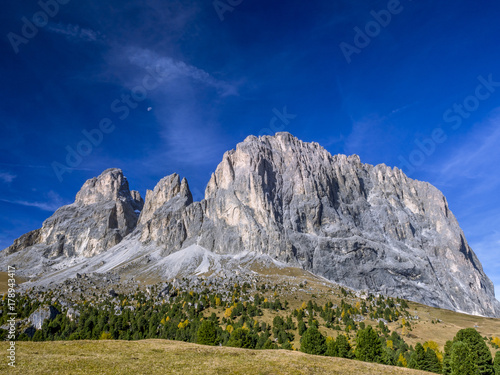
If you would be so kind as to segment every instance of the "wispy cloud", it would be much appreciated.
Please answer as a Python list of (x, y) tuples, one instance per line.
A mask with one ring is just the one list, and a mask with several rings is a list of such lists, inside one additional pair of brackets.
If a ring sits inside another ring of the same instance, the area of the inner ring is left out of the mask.
[[(495, 290), (496, 298), (500, 300), (500, 271), (500, 259), (498, 256), (498, 252), (500, 249), (500, 233), (498, 230), (494, 230), (477, 241), (471, 241), (470, 245), (479, 257), (486, 273), (495, 285)], [(488, 225), (487, 220), (485, 220), (481, 223), (483, 227)]]
[(12, 174), (8, 172), (0, 172), (0, 180), (1, 180), (6, 183), (11, 183), (17, 176)]
[(436, 165), (434, 172), (440, 176), (439, 183), (444, 184), (454, 183), (460, 179), (470, 181), (479, 181), (473, 188), (468, 189), (467, 196), (476, 195), (491, 191), (500, 187), (500, 174), (494, 173), (498, 168), (498, 163), (500, 159), (500, 149), (498, 145), (500, 142), (500, 128), (497, 126), (500, 121), (500, 110), (497, 110), (485, 121), (475, 126), (472, 132), (466, 137), (464, 142), (460, 145), (442, 162)]
[[(160, 54), (150, 49), (128, 47), (115, 54), (111, 65), (116, 64), (119, 68), (115, 71), (124, 73), (121, 77), (123, 85), (131, 89), (142, 83), (145, 75), (156, 72), (160, 78), (160, 86), (148, 92), (148, 102), (155, 110), (150, 112), (155, 118), (158, 125), (158, 134), (163, 142), (160, 149), (156, 151), (152, 157), (163, 161), (168, 160), (188, 166), (210, 165), (219, 160), (225, 150), (224, 137), (221, 133), (221, 128), (214, 103), (223, 100), (230, 96), (238, 95), (238, 84), (225, 81), (214, 76), (203, 69), (173, 57)], [(130, 67), (123, 66), (124, 61), (136, 68), (130, 71)]]
[(39, 201), (31, 201), (21, 200), (11, 199), (13, 200), (7, 199), (0, 199), (1, 201), (12, 204), (19, 205), (27, 207), (34, 207), (44, 211), (48, 211), (52, 212), (55, 211), (62, 206), (69, 203), (63, 200), (58, 194), (53, 191), (49, 191), (46, 195), (46, 200), (41, 202)]
[(237, 95), (237, 89), (236, 85), (217, 79), (202, 69), (196, 67), (188, 64), (182, 61), (178, 61), (168, 56), (161, 56), (151, 50), (138, 48), (128, 48), (126, 53), (131, 63), (144, 69), (151, 68), (155, 69), (165, 77), (164, 83), (177, 78), (188, 78), (218, 90), (222, 96)]
[(168, 152), (169, 158), (181, 163), (188, 165), (204, 165), (213, 163), (216, 160), (220, 160), (224, 151), (222, 143), (222, 138), (219, 132), (217, 124), (212, 124), (203, 119), (191, 105), (185, 104), (171, 112), (162, 135), (165, 139), (168, 145)]
[(388, 116), (389, 117), (390, 117), (405, 111), (419, 104), (418, 100), (417, 102), (412, 103), (393, 110), (392, 110)]
[(102, 40), (103, 37), (101, 33), (87, 28), (83, 28), (78, 25), (68, 24), (64, 24), (60, 23), (58, 24), (51, 24), (46, 28), (50, 31), (57, 34), (64, 35), (68, 39), (73, 41), (94, 42)]

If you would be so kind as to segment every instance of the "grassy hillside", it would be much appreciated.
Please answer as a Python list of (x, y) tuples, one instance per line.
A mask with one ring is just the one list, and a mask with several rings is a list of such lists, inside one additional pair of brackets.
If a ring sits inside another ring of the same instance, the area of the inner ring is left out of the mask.
[[(483, 336), (489, 337), (500, 336), (500, 319), (470, 315), (428, 306), (407, 300), (409, 307), (409, 312), (414, 316), (418, 316), (418, 319), (411, 321), (412, 329), (404, 334), (401, 325), (401, 320), (387, 324), (391, 332), (394, 331), (403, 336), (407, 344), (415, 346), (418, 342), (423, 343), (431, 340), (436, 342), (443, 351), (446, 341), (453, 339), (458, 331), (465, 328), (474, 328)], [(267, 269), (255, 269), (259, 274), (264, 275), (262, 279), (271, 285), (297, 284), (306, 281), (307, 285), (297, 290), (291, 290), (285, 287), (280, 292), (280, 297), (290, 302), (290, 311), (299, 308), (303, 301), (313, 300), (322, 305), (329, 301), (339, 305), (342, 298), (353, 305), (364, 299), (351, 295), (345, 298), (339, 291), (339, 287), (334, 286), (323, 279), (308, 272), (294, 268), (286, 268), (282, 269), (274, 269), (266, 275)], [(326, 336), (336, 337), (339, 332), (321, 326), (320, 331)], [(273, 318), (271, 314), (265, 314), (262, 320), (270, 324)], [(376, 326), (378, 321), (365, 320), (365, 324)], [(293, 343), (295, 347), (299, 347), (300, 336), (296, 333), (297, 340)], [(498, 349), (494, 348), (487, 342), (493, 356)], [(356, 332), (352, 332), (348, 335), (354, 340)], [(263, 295), (272, 299), (272, 292)]]
[[(71, 374), (108, 374), (133, 375), (146, 373), (151, 375), (156, 374), (270, 374), (274, 375), (283, 374), (329, 374), (348, 375), (352, 374), (377, 375), (406, 374), (410, 375), (429, 374), (425, 372), (343, 359), (309, 355), (298, 352), (282, 350), (250, 350), (222, 347), (212, 347), (167, 340), (143, 340), (139, 341), (96, 341), (17, 342), (17, 365), (15, 369), (9, 368), (3, 358), (0, 362), (0, 373), (31, 375), (36, 374), (66, 375)], [(0, 345), (0, 352), (6, 352), (7, 345), (4, 341)]]
[[(216, 279), (176, 280), (167, 295), (158, 295), (165, 285), (147, 286), (143, 282), (112, 285), (121, 293), (111, 297), (109, 283), (101, 284), (86, 276), (49, 291), (21, 293), (15, 303), (19, 326), (17, 330), (18, 336), (28, 325), (26, 318), (41, 305), (53, 304), (62, 313), (52, 322), (47, 321), (42, 330), (38, 330), (32, 340), (45, 342), (26, 342), (27, 335), (22, 333), (17, 342), (18, 366), (15, 373), (46, 373), (65, 374), (94, 372), (104, 374), (144, 373), (144, 369), (151, 373), (290, 374), (312, 374), (321, 372), (336, 374), (380, 374), (419, 373), (396, 367), (389, 367), (337, 358), (309, 356), (296, 351), (276, 350), (244, 350), (227, 347), (298, 349), (301, 345), (302, 327), (317, 324), (321, 333), (331, 342), (340, 335), (347, 335), (351, 345), (356, 345), (356, 334), (366, 326), (374, 326), (388, 357), (377, 362), (409, 365), (417, 343), (431, 342), (438, 358), (442, 358), (444, 344), (464, 328), (475, 328), (485, 340), (493, 355), (499, 348), (489, 340), (500, 333), (500, 320), (467, 315), (414, 303), (350, 291), (307, 272), (291, 268), (281, 268), (268, 273), (262, 268), (249, 284), (230, 279)], [(197, 342), (198, 329), (203, 320), (215, 321), (217, 342), (226, 347), (197, 346), (186, 342)], [(66, 308), (57, 302), (65, 297), (62, 292), (75, 296), (77, 290), (75, 307), (82, 315), (75, 321), (66, 314)], [(244, 328), (250, 338), (248, 345), (229, 343), (232, 333)], [(3, 300), (0, 325), (7, 323), (6, 306)], [(98, 337), (120, 339), (109, 341), (97, 341)], [(50, 341), (67, 339), (80, 341)], [(346, 359), (353, 356), (338, 354)]]
[[(0, 294), (6, 293), (8, 289), (8, 278), (9, 280), (8, 273), (6, 272), (0, 272)], [(15, 279), (18, 284), (22, 283), (26, 281), (24, 278), (16, 276)]]

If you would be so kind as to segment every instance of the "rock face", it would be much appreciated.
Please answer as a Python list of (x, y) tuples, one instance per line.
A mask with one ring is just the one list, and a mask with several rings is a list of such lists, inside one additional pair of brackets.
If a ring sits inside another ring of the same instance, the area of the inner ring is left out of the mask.
[(208, 183), (203, 201), (191, 203), (191, 199), (162, 200), (162, 206), (151, 215), (141, 217), (141, 242), (153, 242), (164, 249), (164, 256), (195, 243), (213, 252), (223, 254), (250, 251), (271, 256), (280, 261), (295, 265), (347, 286), (407, 298), (430, 305), (484, 315), (500, 315), (500, 305), (494, 296), (493, 284), (484, 273), (481, 264), (467, 242), (442, 193), (430, 184), (410, 179), (401, 170), (383, 165), (373, 166), (361, 163), (358, 156), (332, 155), (315, 143), (305, 143), (287, 133), (279, 133), (271, 137), (249, 137), (234, 150), (227, 152)]
[(181, 182), (178, 174), (173, 174), (162, 179), (156, 186), (153, 191), (148, 190), (146, 194), (146, 200), (139, 219), (139, 224), (146, 224), (154, 215), (156, 210), (162, 207), (168, 201), (170, 206), (174, 206), (179, 208), (184, 207), (192, 203), (193, 199), (186, 179), (184, 178)]
[(6, 254), (13, 254), (22, 250), (33, 247), (46, 258), (50, 258), (79, 256), (90, 257), (106, 250), (117, 244), (136, 227), (140, 210), (144, 204), (138, 192), (130, 192), (127, 180), (120, 169), (107, 169), (99, 177), (88, 180), (77, 194), (74, 203), (60, 208), (49, 218), (44, 222), (41, 228), (26, 234), (15, 241), (13, 245), (5, 250)]
[(53, 320), (60, 313), (55, 307), (51, 306), (45, 306), (39, 308), (29, 316), (28, 320), (37, 330), (41, 329), (43, 324), (45, 320)]
[[(20, 237), (6, 252), (14, 253), (34, 249), (56, 256), (93, 256), (102, 253), (108, 272), (113, 266), (118, 270), (125, 259), (137, 259), (137, 249), (152, 252), (141, 255), (146, 261), (161, 264), (161, 259), (189, 247), (206, 249), (217, 254), (238, 254), (254, 252), (309, 271), (346, 286), (401, 297), (434, 306), (489, 316), (500, 316), (500, 303), (495, 299), (493, 286), (466, 240), (442, 193), (430, 184), (410, 179), (401, 170), (383, 165), (373, 166), (361, 163), (358, 156), (332, 155), (316, 143), (305, 143), (287, 133), (278, 133), (274, 136), (248, 137), (233, 150), (226, 152), (206, 188), (204, 200), (194, 203), (186, 180), (176, 174), (163, 178), (153, 190), (147, 192), (145, 203), (139, 218), (134, 213), (143, 207), (141, 197), (128, 191), (128, 185), (120, 170), (107, 170), (99, 177), (86, 182), (73, 205), (63, 207), (44, 223), (43, 228)], [(106, 254), (119, 254), (119, 261), (114, 259)], [(120, 240), (129, 233), (125, 241)]]

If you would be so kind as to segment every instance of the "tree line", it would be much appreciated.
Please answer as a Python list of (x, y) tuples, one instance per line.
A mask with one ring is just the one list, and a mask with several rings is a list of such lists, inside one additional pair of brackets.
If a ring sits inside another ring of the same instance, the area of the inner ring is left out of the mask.
[[(371, 296), (366, 300), (351, 305), (343, 299), (337, 307), (330, 302), (320, 307), (314, 300), (303, 303), (300, 308), (291, 310), (287, 301), (281, 302), (277, 294), (272, 302), (258, 293), (248, 298), (245, 288), (235, 285), (229, 300), (219, 293), (212, 293), (207, 289), (199, 293), (172, 289), (167, 301), (152, 298), (141, 291), (131, 294), (105, 298), (99, 302), (84, 301), (76, 306), (79, 318), (61, 312), (52, 320), (47, 320), (32, 336), (27, 333), (20, 333), (18, 340), (44, 341), (57, 340), (96, 340), (101, 339), (134, 340), (157, 338), (190, 342), (206, 345), (218, 345), (251, 349), (275, 349), (300, 350), (310, 354), (332, 356), (404, 367), (451, 375), (467, 375), (471, 374), (500, 375), (500, 351), (493, 359), (484, 339), (474, 328), (460, 330), (452, 341), (447, 342), (442, 354), (434, 341), (409, 346), (397, 332), (390, 332), (385, 322), (402, 320), (403, 329), (412, 330), (405, 300)], [(51, 302), (51, 293), (38, 300), (19, 295), (16, 305), (18, 318), (26, 318), (40, 306)], [(320, 331), (321, 326), (339, 331), (336, 338), (326, 337)], [(271, 324), (261, 320), (266, 309), (275, 315)], [(360, 316), (380, 321), (374, 328), (360, 320)], [(2, 301), (1, 325), (7, 319), (6, 301)], [(59, 311), (64, 311), (63, 307), (56, 302), (52, 305)], [(298, 332), (300, 349), (293, 346)], [(6, 331), (0, 329), (0, 339), (4, 338)], [(351, 340), (348, 334), (355, 335)]]

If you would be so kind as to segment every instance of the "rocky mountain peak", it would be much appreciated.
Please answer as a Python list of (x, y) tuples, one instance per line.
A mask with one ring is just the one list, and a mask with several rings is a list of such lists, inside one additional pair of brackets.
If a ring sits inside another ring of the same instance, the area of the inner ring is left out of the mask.
[(174, 200), (183, 206), (187, 206), (193, 202), (193, 198), (189, 188), (187, 180), (184, 177), (181, 182), (179, 174), (174, 173), (160, 180), (152, 191), (148, 190), (146, 194), (145, 204), (139, 219), (139, 224), (144, 224), (152, 218), (155, 211), (163, 206), (168, 202), (172, 202)]
[(129, 190), (128, 182), (121, 169), (113, 168), (104, 171), (100, 176), (87, 180), (77, 194), (74, 203), (60, 208), (44, 222), (41, 228), (24, 235), (15, 241), (13, 245), (7, 249), (7, 253), (15, 253), (26, 248), (35, 247), (45, 256), (49, 258), (81, 256), (90, 257), (104, 251), (117, 244), (136, 227), (137, 221), (144, 204), (139, 192)]
[(122, 170), (117, 168), (110, 168), (101, 173), (102, 174), (97, 177), (92, 178), (86, 181), (76, 196), (75, 203), (85, 205), (118, 200), (129, 200), (133, 199), (130, 192), (128, 181), (124, 176)]

